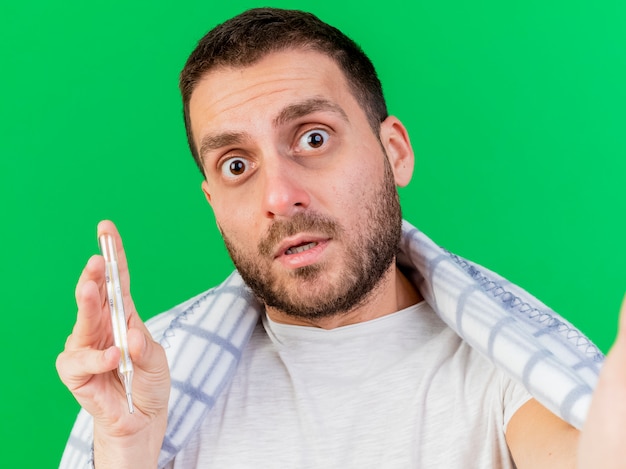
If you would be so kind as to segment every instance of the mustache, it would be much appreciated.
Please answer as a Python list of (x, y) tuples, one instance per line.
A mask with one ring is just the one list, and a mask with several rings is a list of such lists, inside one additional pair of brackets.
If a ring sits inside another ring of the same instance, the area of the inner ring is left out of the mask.
[(295, 235), (301, 232), (311, 232), (320, 233), (336, 239), (341, 233), (341, 226), (336, 221), (329, 217), (313, 212), (300, 212), (287, 220), (274, 221), (270, 226), (258, 246), (259, 253), (264, 256), (272, 256), (277, 246), (284, 238)]

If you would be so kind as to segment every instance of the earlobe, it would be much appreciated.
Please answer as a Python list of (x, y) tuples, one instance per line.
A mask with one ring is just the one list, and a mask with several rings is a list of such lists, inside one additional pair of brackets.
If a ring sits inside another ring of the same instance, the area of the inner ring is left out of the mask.
[(208, 184), (206, 180), (206, 179), (202, 181), (201, 188), (209, 205), (211, 205), (211, 195), (209, 191)]
[(389, 116), (381, 123), (380, 136), (381, 142), (386, 151), (389, 162), (393, 171), (396, 184), (401, 187), (406, 186), (410, 181), (413, 173), (414, 165), (414, 155), (407, 130), (399, 119), (394, 116)]

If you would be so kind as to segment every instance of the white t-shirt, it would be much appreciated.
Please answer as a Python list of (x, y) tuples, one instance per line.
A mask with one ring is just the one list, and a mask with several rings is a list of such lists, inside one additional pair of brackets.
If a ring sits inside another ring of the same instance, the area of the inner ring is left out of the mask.
[(439, 319), (427, 303), (423, 303), (371, 321), (329, 330), (275, 323), (266, 317), (256, 327), (229, 388), (224, 391), (198, 432), (168, 467), (173, 469), (206, 468), (446, 468), (514, 468), (504, 437), (507, 423), (516, 410), (531, 397), (522, 386), (511, 380), (463, 341)]

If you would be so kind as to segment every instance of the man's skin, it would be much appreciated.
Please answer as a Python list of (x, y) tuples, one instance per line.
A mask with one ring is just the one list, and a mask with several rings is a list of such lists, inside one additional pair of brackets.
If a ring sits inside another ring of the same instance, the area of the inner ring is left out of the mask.
[[(365, 208), (376, 201), (372, 197), (384, 179), (386, 157), (397, 185), (404, 186), (411, 180), (414, 158), (406, 129), (396, 117), (389, 117), (382, 123), (379, 135), (375, 135), (338, 66), (327, 55), (308, 50), (288, 50), (274, 53), (245, 68), (222, 68), (208, 72), (195, 88), (190, 101), (191, 121), (195, 142), (201, 153), (206, 179), (201, 185), (223, 235), (242, 257), (260, 266), (288, 295), (313, 305), (319, 298), (333, 293), (340, 284), (354, 246), (361, 246), (360, 234), (369, 230)], [(76, 325), (56, 363), (60, 376), (82, 406), (94, 417), (96, 467), (155, 467), (166, 424), (169, 377), (164, 351), (150, 336), (137, 314), (130, 296), (128, 268), (119, 236), (112, 222), (100, 222), (98, 232), (109, 232), (116, 237), (126, 308), (129, 313), (129, 349), (135, 365), (133, 391), (136, 413), (129, 416), (122, 386), (114, 373), (120, 353), (112, 344), (110, 321), (105, 305), (104, 264), (100, 255), (89, 260), (76, 288), (78, 315)], [(615, 347), (607, 360), (580, 444), (580, 468), (620, 467), (619, 442), (625, 442), (626, 400), (626, 328), (623, 323)], [(576, 467), (579, 432), (532, 400), (518, 410), (509, 423), (506, 439), (518, 468), (545, 468)], [(269, 316), (277, 322), (332, 328), (365, 321), (398, 311), (421, 300), (419, 295), (393, 263), (364, 303), (344, 313), (326, 317), (296, 317), (273, 307), (266, 308)], [(302, 232), (279, 241), (263, 256), (257, 248), (271, 224), (308, 210), (331, 217), (342, 225), (341, 235), (333, 237), (323, 232)], [(320, 264), (324, 275), (305, 278), (292, 275), (295, 268)], [(313, 242), (312, 248), (301, 253), (287, 255), (287, 248)], [(598, 464), (599, 460), (614, 461), (618, 465)]]
[[(222, 69), (211, 72), (196, 86), (190, 101), (192, 129), (202, 159), (206, 177), (202, 188), (224, 236), (246, 257), (258, 258), (257, 246), (271, 223), (291, 218), (299, 212), (312, 212), (331, 217), (343, 226), (342, 237), (331, 238), (325, 233), (303, 232), (283, 240), (273, 247), (270, 255), (259, 260), (264, 273), (277, 279), (289, 295), (314, 303), (321, 297), (334, 294), (335, 286), (342, 283), (349, 257), (348, 250), (365, 244), (359, 237), (369, 231), (370, 220), (366, 208), (375, 203), (375, 188), (382, 186), (385, 163), (381, 145), (369, 126), (365, 113), (351, 94), (336, 64), (322, 53), (292, 51), (288, 53), (270, 55), (255, 65), (242, 69)], [(331, 328), (368, 320), (397, 311), (417, 302), (418, 295), (393, 263), (383, 277), (381, 284), (362, 307), (328, 318), (295, 318), (273, 308), (267, 308), (268, 316), (279, 322)], [(396, 184), (402, 186), (409, 182), (413, 168), (413, 155), (406, 130), (397, 119), (390, 117), (381, 124), (381, 142), (386, 151)], [(294, 269), (314, 264), (323, 264), (323, 274), (312, 279), (291, 276)], [(296, 255), (285, 255), (288, 247), (310, 241), (319, 242), (314, 248)], [(244, 162), (247, 168), (241, 175), (233, 175), (229, 167), (233, 161)], [(313, 134), (325, 139), (319, 147), (313, 148), (304, 141)]]

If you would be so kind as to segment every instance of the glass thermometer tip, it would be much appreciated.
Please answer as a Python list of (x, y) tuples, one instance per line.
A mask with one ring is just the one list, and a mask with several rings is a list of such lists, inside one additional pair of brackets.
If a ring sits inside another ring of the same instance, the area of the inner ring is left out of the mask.
[(132, 375), (132, 371), (123, 374), (123, 381), (126, 394), (129, 413), (134, 414), (134, 408), (132, 398), (131, 385)]

